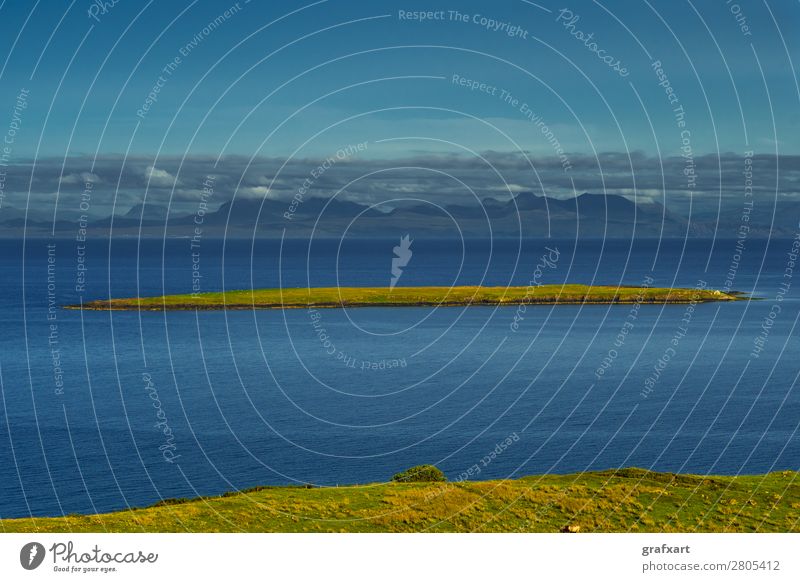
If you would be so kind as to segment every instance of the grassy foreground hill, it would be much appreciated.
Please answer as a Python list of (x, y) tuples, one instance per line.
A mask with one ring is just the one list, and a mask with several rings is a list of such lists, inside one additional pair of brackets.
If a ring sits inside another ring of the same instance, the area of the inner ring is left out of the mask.
[(9, 532), (461, 532), (555, 532), (567, 530), (587, 532), (800, 532), (800, 473), (787, 471), (758, 476), (703, 476), (656, 473), (636, 468), (573, 475), (551, 475), (500, 481), (417, 483), (391, 483), (330, 488), (266, 487), (214, 497), (185, 500), (167, 500), (154, 506), (100, 515), (0, 520), (0, 531)]
[[(445, 287), (350, 287), (237, 290), (222, 292), (101, 300), (84, 303), (82, 308), (96, 310), (149, 310), (277, 309), (314, 307), (326, 308), (384, 306), (445, 306), (543, 304), (681, 303), (741, 300), (739, 294), (707, 289), (569, 285), (542, 285), (527, 287), (493, 287), (471, 286)], [(82, 306), (72, 305), (67, 308), (76, 309)]]

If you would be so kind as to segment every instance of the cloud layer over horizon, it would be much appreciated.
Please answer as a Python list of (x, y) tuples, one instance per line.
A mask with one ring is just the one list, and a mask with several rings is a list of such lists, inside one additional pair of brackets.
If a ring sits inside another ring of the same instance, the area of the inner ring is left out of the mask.
[(558, 157), (530, 157), (524, 153), (488, 151), (474, 157), (450, 154), (420, 154), (392, 159), (375, 159), (350, 152), (324, 159), (228, 156), (217, 161), (213, 156), (160, 157), (105, 155), (94, 158), (83, 156), (31, 160), (8, 167), (0, 214), (24, 210), (29, 203), (33, 216), (52, 216), (58, 203), (58, 218), (78, 215), (82, 196), (88, 192), (91, 198), (89, 213), (92, 218), (123, 213), (146, 201), (147, 206), (169, 207), (174, 214), (193, 213), (202, 194), (203, 181), (214, 175), (214, 195), (209, 201), (212, 208), (237, 197), (289, 200), (305, 187), (305, 197), (332, 197), (367, 204), (397, 205), (400, 200), (424, 199), (442, 204), (468, 204), (489, 197), (505, 201), (522, 191), (564, 199), (585, 192), (623, 195), (640, 203), (661, 202), (674, 212), (687, 215), (691, 201), (693, 212), (712, 212), (727, 203), (740, 204), (749, 178), (756, 201), (800, 200), (800, 156), (759, 154), (752, 157), (752, 175), (746, 174), (746, 159), (739, 154), (703, 155), (692, 160), (697, 179), (692, 195), (687, 189), (686, 158), (674, 157), (661, 159), (637, 153), (604, 152), (597, 157), (569, 154), (571, 169), (566, 171)]

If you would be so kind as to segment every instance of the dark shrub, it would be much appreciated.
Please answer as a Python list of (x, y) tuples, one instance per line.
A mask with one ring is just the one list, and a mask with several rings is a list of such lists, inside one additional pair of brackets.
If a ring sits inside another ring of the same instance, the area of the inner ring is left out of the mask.
[(442, 471), (433, 465), (420, 465), (408, 469), (400, 473), (396, 474), (392, 477), (392, 481), (408, 483), (415, 482), (443, 482), (448, 480)]

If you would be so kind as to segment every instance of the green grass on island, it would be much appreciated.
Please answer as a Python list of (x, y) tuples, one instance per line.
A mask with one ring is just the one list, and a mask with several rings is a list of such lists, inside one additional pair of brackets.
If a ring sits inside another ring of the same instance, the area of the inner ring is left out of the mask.
[(656, 473), (634, 468), (574, 475), (552, 475), (497, 481), (427, 482), (394, 482), (370, 485), (318, 488), (292, 487), (264, 487), (221, 496), (186, 500), (167, 500), (151, 507), (98, 515), (0, 520), (1, 532), (464, 532), (800, 532), (800, 485), (797, 472), (786, 471), (757, 476), (703, 476)]
[(393, 289), (372, 287), (297, 288), (245, 290), (135, 298), (126, 298), (94, 301), (82, 304), (84, 309), (107, 310), (164, 310), (262, 309), (303, 308), (309, 307), (324, 308), (384, 306), (441, 306), (547, 304), (680, 303), (738, 300), (740, 295), (711, 289), (628, 287), (573, 285), (543, 285), (527, 287), (493, 287), (471, 286), (449, 287), (397, 287)]

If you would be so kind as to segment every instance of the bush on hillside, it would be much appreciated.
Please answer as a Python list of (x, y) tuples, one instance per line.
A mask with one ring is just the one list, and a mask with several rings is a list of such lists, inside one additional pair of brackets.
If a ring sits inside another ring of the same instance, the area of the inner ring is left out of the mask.
[(392, 481), (408, 483), (417, 482), (443, 482), (448, 480), (442, 471), (433, 465), (420, 465), (408, 469), (402, 472), (396, 474), (392, 477)]

